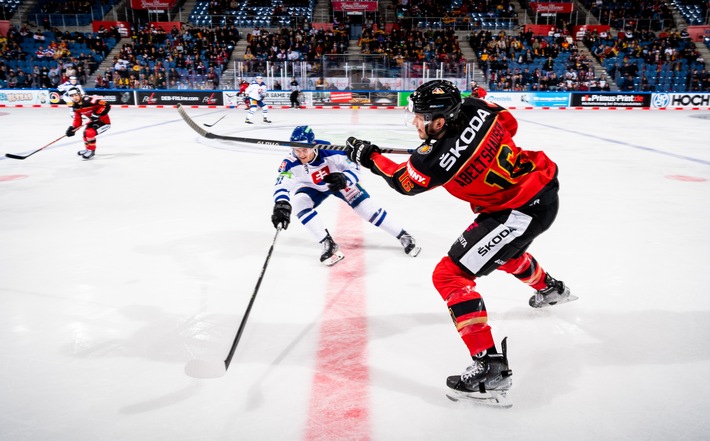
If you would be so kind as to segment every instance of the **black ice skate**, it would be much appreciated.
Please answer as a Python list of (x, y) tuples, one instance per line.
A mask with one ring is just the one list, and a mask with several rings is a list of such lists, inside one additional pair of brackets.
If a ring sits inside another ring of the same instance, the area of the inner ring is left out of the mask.
[(475, 357), (472, 365), (461, 375), (447, 377), (447, 385), (449, 389), (446, 396), (453, 401), (468, 401), (473, 403), (496, 407), (508, 408), (512, 406), (512, 402), (507, 398), (507, 393), (512, 384), (512, 372), (509, 368), (507, 356), (507, 337), (501, 342), (502, 354), (487, 354)]
[(246, 119), (245, 122), (247, 124), (253, 124), (253, 123), (250, 119)]
[(545, 280), (547, 287), (541, 290), (538, 290), (529, 300), (529, 305), (534, 308), (541, 308), (576, 300), (579, 298), (570, 294), (570, 289), (561, 281), (554, 279), (547, 273)]
[(266, 117), (264, 117), (263, 120), (264, 123), (270, 123), (273, 122)]
[(320, 261), (327, 266), (331, 266), (335, 264), (344, 258), (344, 254), (339, 251), (339, 246), (334, 241), (326, 229), (327, 236), (320, 242), (323, 247), (323, 252), (320, 258)]
[(416, 245), (416, 240), (409, 234), (403, 229), (398, 238), (406, 254), (412, 257), (416, 257), (419, 253), (421, 251), (421, 247)]
[(84, 149), (86, 150), (81, 150), (76, 153), (83, 158), (83, 159), (88, 160), (95, 156), (95, 152), (96, 151), (92, 150)]

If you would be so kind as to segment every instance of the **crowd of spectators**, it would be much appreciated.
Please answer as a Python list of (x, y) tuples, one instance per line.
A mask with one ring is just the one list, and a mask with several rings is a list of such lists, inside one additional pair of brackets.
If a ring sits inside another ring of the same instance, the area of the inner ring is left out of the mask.
[(462, 53), (456, 33), (453, 29), (404, 29), (396, 23), (394, 27), (388, 32), (370, 27), (364, 27), (359, 43), (362, 54), (385, 55), (388, 60), (394, 75), (397, 75), (406, 64), (412, 65), (413, 69), (409, 71), (409, 75), (414, 76), (421, 71), (424, 65), (428, 65), (432, 69), (443, 69), (444, 75), (459, 75), (465, 72), (466, 59)]
[(110, 39), (98, 34), (64, 31), (56, 28), (50, 31), (31, 30), (27, 25), (19, 26), (10, 26), (7, 35), (0, 35), (0, 88), (53, 88), (64, 82), (71, 76), (76, 76), (80, 84), (86, 85), (91, 74), (111, 49), (107, 43)]
[(396, 18), (402, 22), (404, 27), (411, 28), (411, 25), (426, 23), (433, 26), (435, 20), (439, 19), (442, 26), (458, 24), (465, 25), (472, 25), (479, 28), (485, 27), (489, 24), (496, 23), (502, 27), (511, 28), (517, 23), (517, 12), (513, 3), (509, 0), (463, 0), (448, 2), (435, 2), (427, 0), (398, 0), (395, 9)]
[(562, 31), (557, 31), (550, 35), (536, 35), (531, 31), (520, 31), (514, 34), (503, 31), (495, 32), (482, 30), (477, 32), (472, 32), (469, 39), (472, 48), (477, 55), (477, 64), (484, 74), (489, 90), (509, 91), (608, 91), (611, 87), (607, 78), (601, 72), (597, 77), (592, 60), (577, 47), (576, 41)]
[(667, 29), (657, 34), (651, 31), (635, 32), (627, 29), (613, 36), (606, 32), (591, 31), (586, 33), (583, 39), (584, 43), (616, 82), (621, 91), (710, 91), (710, 80), (705, 61), (698, 49), (687, 33), (673, 29)]
[(96, 88), (139, 89), (219, 89), (220, 78), (240, 37), (238, 29), (232, 26), (210, 28), (185, 26), (180, 30), (174, 26), (169, 33), (157, 26), (147, 25), (138, 29), (130, 42), (123, 43), (119, 53), (113, 57), (113, 66), (96, 77)]
[(294, 27), (282, 27), (272, 32), (266, 28), (260, 27), (255, 28), (247, 37), (247, 45), (244, 56), (245, 70), (252, 72), (266, 72), (267, 62), (276, 63), (284, 61), (300, 61), (305, 62), (309, 76), (319, 76), (323, 73), (322, 59), (323, 55), (341, 55), (346, 53), (349, 45), (349, 36), (345, 25), (332, 28)]
[(600, 24), (608, 25), (616, 29), (640, 29), (658, 32), (673, 25), (673, 16), (668, 1), (655, 0), (643, 1), (619, 0), (582, 0), (583, 5), (589, 10), (590, 14), (598, 20)]

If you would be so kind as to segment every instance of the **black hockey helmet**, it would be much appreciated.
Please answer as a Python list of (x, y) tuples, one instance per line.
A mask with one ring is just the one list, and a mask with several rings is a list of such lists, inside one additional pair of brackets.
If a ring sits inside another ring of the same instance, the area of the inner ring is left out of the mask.
[(432, 80), (421, 85), (409, 96), (408, 112), (422, 115), (427, 123), (433, 121), (435, 118), (442, 117), (448, 122), (452, 122), (458, 117), (462, 100), (460, 92), (456, 85), (447, 80)]

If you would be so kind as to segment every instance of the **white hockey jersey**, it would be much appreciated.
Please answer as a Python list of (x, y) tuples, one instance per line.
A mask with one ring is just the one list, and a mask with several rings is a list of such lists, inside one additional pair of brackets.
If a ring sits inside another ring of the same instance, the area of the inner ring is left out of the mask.
[[(290, 201), (290, 196), (297, 191), (306, 191), (329, 192), (329, 187), (322, 179), (330, 173), (340, 172), (344, 173), (348, 181), (348, 186), (340, 192), (347, 201), (361, 194), (360, 189), (355, 185), (360, 179), (360, 169), (358, 165), (350, 161), (344, 151), (319, 150), (315, 158), (307, 164), (302, 164), (299, 159), (292, 154), (285, 158), (280, 165), (274, 191), (274, 202), (281, 201)], [(324, 142), (317, 140), (319, 144)]]
[(254, 82), (249, 85), (245, 91), (245, 95), (249, 98), (253, 100), (260, 101), (264, 99), (268, 94), (268, 89), (265, 83), (259, 84), (258, 82)]
[(71, 80), (67, 80), (67, 81), (57, 86), (57, 90), (62, 94), (61, 97), (66, 103), (72, 102), (71, 98), (69, 97), (68, 92), (70, 89), (75, 88), (79, 89), (82, 95), (82, 96), (86, 94), (82, 86), (77, 82), (72, 84)]

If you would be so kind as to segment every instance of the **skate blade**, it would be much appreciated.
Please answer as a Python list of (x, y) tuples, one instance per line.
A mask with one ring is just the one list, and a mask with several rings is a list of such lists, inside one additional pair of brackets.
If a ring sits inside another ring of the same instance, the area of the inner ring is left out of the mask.
[(574, 301), (579, 299), (579, 297), (570, 294), (570, 295), (566, 297), (555, 302), (539, 305), (541, 306), (533, 306), (533, 308), (540, 309), (558, 305)]
[(511, 408), (513, 404), (509, 397), (507, 395), (507, 390), (481, 393), (473, 392), (464, 392), (450, 389), (446, 391), (446, 395), (451, 401), (490, 407), (501, 408)]
[(344, 259), (345, 256), (342, 252), (338, 251), (339, 252), (334, 253), (331, 257), (321, 262), (325, 265), (328, 266), (332, 266), (336, 264), (338, 262)]
[(408, 254), (411, 257), (415, 257), (420, 253), (421, 249), (421, 247), (417, 246), (411, 250)]

